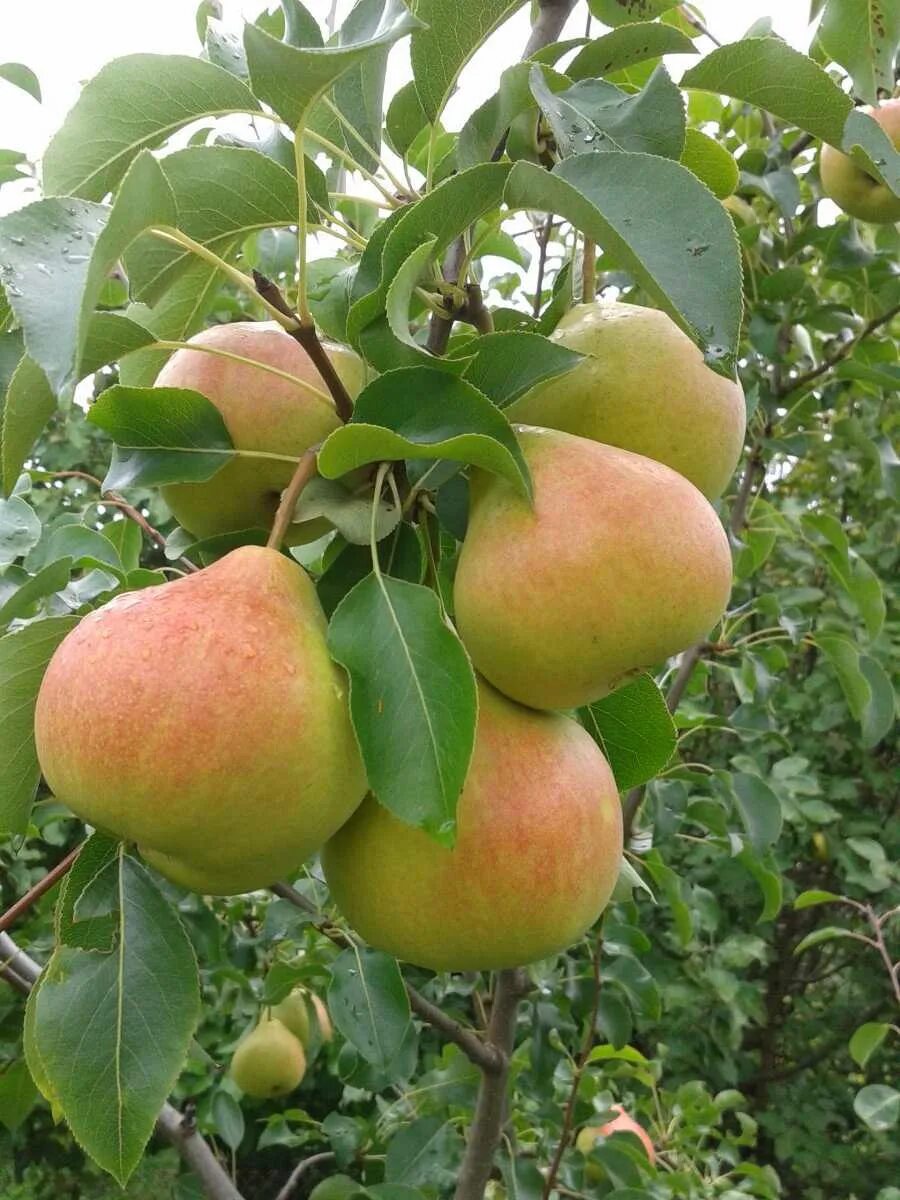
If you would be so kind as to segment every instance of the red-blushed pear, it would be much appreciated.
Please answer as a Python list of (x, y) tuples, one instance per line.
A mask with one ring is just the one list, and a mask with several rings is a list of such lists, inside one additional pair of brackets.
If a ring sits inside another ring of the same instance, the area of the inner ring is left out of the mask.
[(264, 1017), (238, 1045), (233, 1056), (230, 1069), (231, 1078), (244, 1093), (252, 1097), (263, 1099), (277, 1098), (289, 1094), (299, 1085), (306, 1071), (306, 1059), (303, 1047), (297, 1037), (279, 1020), (272, 1017)]
[[(198, 390), (217, 407), (237, 449), (296, 458), (341, 425), (325, 384), (305, 350), (276, 323), (238, 322), (209, 328), (189, 340), (198, 350), (176, 350), (155, 380), (157, 386)], [(161, 492), (179, 523), (199, 538), (250, 528), (270, 528), (282, 492), (291, 479), (295, 464), (286, 460), (236, 456), (208, 481), (166, 485)], [(352, 398), (363, 386), (365, 366), (356, 354), (348, 348), (326, 343), (326, 350)], [(330, 528), (323, 520), (293, 525), (286, 540), (292, 545), (320, 536)], [(272, 369), (266, 371), (252, 364), (260, 363)]]
[(40, 765), (52, 791), (84, 821), (138, 846), (147, 861), (171, 880), (200, 893), (236, 894), (261, 887), (297, 868), (352, 814), (366, 791), (365, 775), (349, 717), (346, 678), (327, 655), (325, 618), (310, 578), (294, 561), (271, 549), (243, 546), (197, 574), (117, 598), (84, 619), (57, 648), (44, 677), (36, 705), (35, 734)]
[(453, 849), (443, 847), (423, 832), (400, 821), (370, 797), (327, 844), (321, 858), (332, 897), (353, 927), (371, 944), (408, 962), (437, 971), (489, 970), (529, 963), (565, 950), (596, 921), (616, 884), (622, 851), (621, 806), (612, 773), (600, 749), (581, 726), (564, 715), (538, 713), (515, 705), (479, 680), (479, 716), (473, 757), (458, 807), (457, 841)]
[(599, 1126), (586, 1126), (580, 1130), (576, 1140), (576, 1148), (584, 1155), (589, 1154), (599, 1137), (608, 1137), (617, 1132), (630, 1133), (637, 1137), (643, 1146), (651, 1165), (656, 1161), (656, 1153), (652, 1141), (643, 1127), (627, 1113), (621, 1105), (617, 1104), (611, 1107), (618, 1114), (615, 1118)]
[[(900, 221), (900, 199), (883, 183), (876, 179), (844, 153), (829, 145), (823, 145), (819, 165), (822, 187), (826, 195), (845, 212), (866, 222), (884, 224)], [(886, 101), (876, 108), (867, 107), (862, 110), (871, 116), (882, 128), (896, 149), (900, 149), (900, 97)]]
[(587, 357), (572, 370), (540, 384), (505, 410), (509, 420), (556, 429), (641, 454), (676, 469), (711, 500), (722, 494), (731, 479), (742, 450), (746, 425), (746, 407), (742, 389), (735, 381), (716, 374), (705, 364), (700, 350), (664, 311), (610, 300), (576, 305), (562, 319), (550, 339)]
[(322, 1041), (328, 1043), (332, 1041), (334, 1033), (333, 1026), (328, 1009), (324, 1001), (316, 993), (310, 993), (309, 997), (318, 1027), (320, 1036)]
[(507, 481), (480, 471), (472, 474), (469, 524), (459, 560), (454, 587), (455, 618), (459, 632), (477, 670), (508, 697), (538, 709), (574, 708), (599, 699), (641, 671), (660, 663), (705, 636), (724, 612), (731, 586), (731, 559), (727, 537), (714, 510), (693, 485), (666, 466), (629, 452), (556, 431), (523, 428), (518, 437), (535, 484), (533, 509)]

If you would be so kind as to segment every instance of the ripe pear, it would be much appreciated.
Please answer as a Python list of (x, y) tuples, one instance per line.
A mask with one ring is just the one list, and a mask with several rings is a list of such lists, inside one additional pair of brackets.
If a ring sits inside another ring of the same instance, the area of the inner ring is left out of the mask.
[[(900, 199), (883, 183), (876, 179), (844, 153), (829, 145), (822, 145), (819, 166), (822, 188), (826, 195), (845, 212), (866, 222), (884, 224), (900, 221)], [(886, 101), (876, 108), (867, 107), (862, 110), (872, 117), (882, 128), (896, 149), (900, 149), (900, 97)]]
[(334, 1034), (333, 1025), (326, 1004), (316, 993), (310, 993), (309, 998), (313, 1008), (321, 1040), (325, 1043), (331, 1043)]
[(286, 1027), (301, 1043), (305, 1047), (309, 1045), (310, 1029), (310, 1020), (305, 989), (299, 987), (294, 989), (281, 1001), (271, 1009), (272, 1017), (282, 1022)]
[(616, 885), (622, 850), (621, 806), (612, 773), (599, 747), (579, 724), (562, 715), (538, 713), (513, 704), (480, 680), (478, 724), (473, 757), (458, 807), (457, 843), (451, 850), (398, 819), (370, 796), (325, 847), (321, 860), (333, 898), (352, 926), (372, 945), (414, 964), (437, 971), (489, 970), (532, 962), (564, 950), (595, 922)]
[(295, 1035), (277, 1018), (264, 1018), (239, 1044), (233, 1056), (230, 1071), (231, 1078), (246, 1095), (262, 1099), (274, 1098), (290, 1094), (300, 1083), (306, 1071), (306, 1059), (303, 1047)]
[[(179, 349), (171, 356), (156, 379), (156, 386), (194, 389), (208, 398), (220, 412), (236, 449), (295, 457), (322, 440), (341, 424), (326, 386), (305, 350), (275, 322), (239, 322), (208, 328), (189, 340), (198, 350)], [(200, 539), (232, 531), (271, 527), (281, 493), (291, 479), (295, 464), (289, 461), (238, 456), (229, 461), (217, 474), (205, 482), (171, 484), (162, 488), (162, 494), (178, 522)], [(326, 350), (352, 398), (356, 396), (364, 383), (364, 363), (351, 349), (326, 343)], [(294, 545), (322, 535), (330, 527), (322, 520), (294, 525), (286, 541)], [(281, 375), (251, 365), (259, 362), (302, 381), (298, 384)], [(220, 351), (249, 361), (244, 363), (211, 351)]]
[(348, 713), (346, 677), (327, 655), (325, 618), (310, 579), (295, 562), (273, 550), (246, 545), (197, 574), (117, 598), (83, 619), (55, 651), (45, 674), (36, 704), (35, 735), (40, 765), (52, 791), (86, 822), (137, 845), (148, 862), (173, 881), (203, 894), (235, 894), (262, 887), (299, 866), (350, 816), (364, 795), (367, 783)]
[(641, 454), (677, 470), (712, 500), (723, 493), (730, 480), (742, 452), (746, 423), (746, 405), (740, 384), (716, 374), (705, 364), (700, 350), (664, 311), (611, 300), (577, 305), (563, 317), (550, 340), (587, 356), (574, 368), (535, 387), (505, 410), (511, 421), (556, 429)]
[(453, 585), (457, 628), (477, 670), (508, 697), (539, 709), (574, 708), (601, 698), (643, 670), (656, 665), (705, 636), (723, 613), (731, 587), (731, 559), (727, 537), (714, 510), (691, 483), (667, 467), (642, 456), (564, 433), (531, 428), (519, 431), (519, 440), (533, 477), (534, 508), (504, 479), (480, 471), (473, 474), (468, 528)]
[(649, 1136), (643, 1127), (627, 1113), (621, 1105), (616, 1104), (611, 1107), (619, 1115), (600, 1126), (586, 1126), (581, 1129), (576, 1139), (576, 1149), (584, 1155), (589, 1154), (599, 1137), (608, 1137), (617, 1132), (631, 1133), (639, 1139), (651, 1164), (655, 1163), (656, 1157), (655, 1149)]

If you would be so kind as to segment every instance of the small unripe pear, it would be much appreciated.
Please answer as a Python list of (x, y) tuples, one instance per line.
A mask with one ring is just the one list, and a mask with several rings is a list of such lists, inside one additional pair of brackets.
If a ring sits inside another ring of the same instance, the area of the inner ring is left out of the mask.
[(291, 1092), (300, 1084), (306, 1069), (305, 1051), (297, 1038), (279, 1019), (267, 1018), (262, 1020), (238, 1046), (231, 1062), (230, 1077), (245, 1094), (262, 1099), (284, 1096)]
[(271, 1009), (272, 1017), (281, 1021), (292, 1034), (299, 1039), (304, 1047), (308, 1046), (310, 1033), (310, 1021), (305, 989), (298, 987)]

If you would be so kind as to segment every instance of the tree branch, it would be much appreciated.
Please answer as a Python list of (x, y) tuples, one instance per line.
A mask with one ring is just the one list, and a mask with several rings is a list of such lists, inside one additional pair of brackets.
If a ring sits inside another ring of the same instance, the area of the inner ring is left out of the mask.
[(859, 343), (900, 314), (900, 303), (868, 322), (857, 335), (823, 360), (818, 366), (801, 375), (787, 380), (783, 387), (778, 390), (776, 398), (781, 399), (814, 381), (850, 355)]
[(7, 930), (45, 893), (60, 879), (66, 874), (73, 864), (81, 849), (81, 844), (71, 851), (21, 898), (12, 904), (10, 908), (0, 916), (0, 932)]
[(497, 1071), (483, 1074), (465, 1151), (453, 1200), (482, 1200), (493, 1168), (494, 1157), (506, 1118), (509, 1060), (513, 1049), (519, 1001), (528, 989), (527, 978), (522, 970), (501, 970), (497, 975), (488, 1033), (489, 1040), (502, 1056), (502, 1067)]
[(279, 550), (291, 524), (295, 508), (303, 489), (316, 472), (316, 448), (309, 448), (301, 457), (294, 473), (280, 500), (269, 536), (266, 543), (268, 548)]
[(524, 61), (541, 49), (557, 41), (569, 17), (575, 6), (576, 0), (539, 0), (539, 11), (522, 55)]
[[(498, 1074), (504, 1066), (503, 1056), (494, 1045), (487, 1043), (472, 1030), (466, 1028), (435, 1005), (409, 984), (405, 983), (411, 1009), (423, 1020), (460, 1048), (472, 1062), (487, 1074)], [(342, 930), (330, 924), (327, 919), (314, 904), (288, 884), (279, 881), (270, 887), (273, 893), (316, 918), (312, 923), (319, 932), (341, 948), (345, 948), (351, 944), (350, 940)]]
[(312, 1155), (298, 1164), (294, 1169), (274, 1200), (290, 1200), (305, 1175), (317, 1166), (335, 1161), (335, 1152), (326, 1151)]
[[(209, 1200), (245, 1200), (216, 1158), (209, 1146), (193, 1125), (173, 1106), (167, 1102), (163, 1106), (156, 1123), (156, 1131), (173, 1145), (185, 1162), (197, 1175)], [(0, 961), (25, 983), (25, 991), (30, 990), (40, 975), (40, 966), (5, 933), (0, 932)]]

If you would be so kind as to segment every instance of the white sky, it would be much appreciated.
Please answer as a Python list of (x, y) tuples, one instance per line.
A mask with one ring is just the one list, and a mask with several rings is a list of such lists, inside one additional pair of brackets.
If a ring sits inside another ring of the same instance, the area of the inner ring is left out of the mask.
[[(136, 52), (196, 54), (200, 50), (195, 27), (196, 0), (32, 0), (8, 5), (0, 0), (0, 62), (21, 61), (37, 72), (44, 93), (41, 105), (18, 89), (0, 79), (0, 148), (23, 151), (31, 157), (39, 157), (49, 138), (77, 98), (81, 84), (95, 74), (109, 59)], [(460, 89), (448, 108), (444, 124), (457, 129), (469, 113), (495, 90), (500, 71), (518, 59), (528, 31), (528, 8), (524, 7), (492, 40), (463, 73)], [(806, 49), (808, 0), (708, 0), (702, 5), (708, 28), (722, 41), (737, 40), (758, 17), (773, 15), (775, 31), (799, 48)], [(239, 29), (243, 17), (254, 18), (262, 9), (265, 0), (224, 0), (225, 22)], [(392, 53), (388, 87), (391, 92), (409, 77), (408, 56), (403, 44)], [(0, 190), (0, 213), (35, 198), (14, 183)], [(585, 5), (579, 5), (566, 31), (567, 37), (583, 33)], [(329, 0), (307, 0), (307, 6), (323, 23), (331, 6)], [(682, 60), (674, 56), (668, 61), (675, 74), (680, 74)], [(339, 15), (352, 6), (351, 0), (338, 0)], [(701, 38), (701, 50), (712, 48)], [(268, 8), (275, 9), (277, 0), (269, 0)]]

